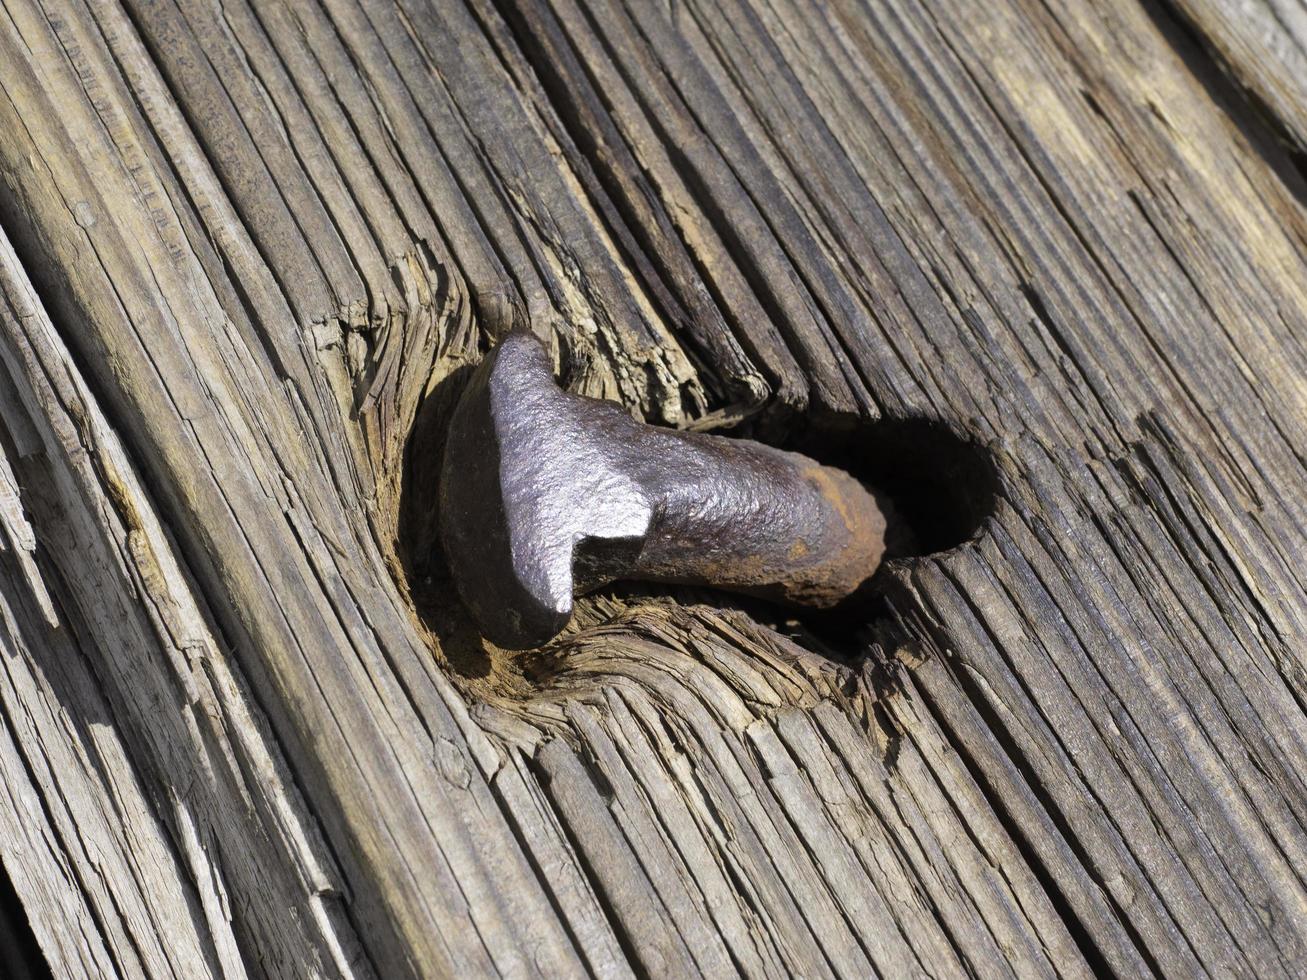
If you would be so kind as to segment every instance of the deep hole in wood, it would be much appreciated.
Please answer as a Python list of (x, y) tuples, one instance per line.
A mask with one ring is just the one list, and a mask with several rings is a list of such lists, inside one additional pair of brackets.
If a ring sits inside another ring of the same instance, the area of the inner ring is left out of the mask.
[(921, 558), (950, 550), (974, 539), (993, 510), (998, 477), (988, 451), (975, 441), (958, 434), (943, 422), (922, 418), (842, 421), (834, 424), (811, 424), (783, 446), (850, 473), (870, 488), (888, 497), (894, 509), (888, 539), (887, 560)]
[[(975, 537), (993, 510), (998, 477), (987, 449), (942, 422), (923, 418), (868, 420), (842, 418), (834, 421), (808, 420), (779, 444), (845, 470), (889, 499), (893, 511), (886, 566), (893, 567), (954, 549)], [(415, 609), (452, 668), (465, 679), (480, 680), (494, 674), (495, 651), (488, 649), (457, 597), (436, 530), (440, 465), (448, 422), (469, 371), (450, 376), (428, 398), (416, 420), (407, 455), (400, 525), (400, 548)], [(891, 615), (883, 596), (884, 575), (878, 574), (836, 609), (822, 612), (780, 607), (758, 599), (720, 593), (722, 604), (749, 611), (764, 624), (797, 624), (821, 638), (822, 652), (853, 658), (862, 643), (854, 637)], [(616, 584), (600, 591), (632, 597), (662, 594), (719, 597), (713, 590), (693, 590), (649, 584)], [(747, 435), (747, 427), (725, 435)]]

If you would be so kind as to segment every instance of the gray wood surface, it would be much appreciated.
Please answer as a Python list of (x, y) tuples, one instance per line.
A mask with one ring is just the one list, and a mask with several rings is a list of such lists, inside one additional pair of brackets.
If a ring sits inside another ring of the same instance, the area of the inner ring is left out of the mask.
[(1307, 153), (1307, 4), (1302, 0), (1168, 0), (1167, 9), (1194, 37), (1194, 42), (1207, 52), (1233, 84), (1247, 96), (1251, 112), (1291, 147), (1297, 168), (1302, 172)]
[[(2, 0), (0, 36), (0, 858), (55, 977), (663, 976), (1296, 976), (1307, 959), (1307, 495), (1307, 190), (1292, 140), (1304, 120), (1260, 88), (1286, 73), (1255, 55), (1277, 33), (1245, 31), (1234, 0), (1060, 2), (718, 0)], [(570, 631), (544, 651), (514, 656), (481, 643), (462, 614), (433, 534), (432, 493), (443, 428), (467, 368), (515, 325), (546, 339), (569, 388), (614, 399), (655, 424), (735, 430), (820, 451), (896, 483), (916, 524), (919, 551), (885, 570), (876, 600), (835, 621), (689, 590), (615, 588), (584, 599)]]

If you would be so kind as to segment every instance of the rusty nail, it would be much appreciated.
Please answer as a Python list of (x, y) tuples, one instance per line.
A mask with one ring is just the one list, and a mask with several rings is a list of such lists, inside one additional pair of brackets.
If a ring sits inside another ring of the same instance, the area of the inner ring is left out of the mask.
[(875, 571), (884, 553), (886, 520), (874, 495), (846, 473), (803, 456), (747, 440), (665, 429), (634, 421), (618, 404), (571, 394), (557, 387), (545, 347), (529, 333), (509, 334), (476, 370), (455, 410), (443, 460), (440, 495), (442, 541), (459, 591), (484, 635), (498, 646), (515, 649), (539, 646), (560, 633), (572, 615), (573, 597), (620, 578), (705, 585), (806, 606), (829, 607), (852, 593)]

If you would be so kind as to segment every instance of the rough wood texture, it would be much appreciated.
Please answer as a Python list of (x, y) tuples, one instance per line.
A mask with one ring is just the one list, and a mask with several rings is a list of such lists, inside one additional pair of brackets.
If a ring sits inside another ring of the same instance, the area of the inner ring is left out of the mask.
[[(55, 976), (834, 975), (1294, 976), (1307, 958), (1307, 547), (1307, 195), (1293, 162), (1248, 119), (1201, 46), (1152, 3), (906, 2), (507, 0), (2, 0), (0, 46), (0, 855)], [(573, 629), (544, 652), (512, 658), (476, 640), (433, 548), (432, 480), (448, 413), (468, 365), (515, 324), (549, 341), (565, 382), (664, 425), (745, 427), (762, 438), (825, 447), (848, 464), (913, 477), (922, 555), (893, 563), (878, 601), (852, 620), (822, 622), (701, 592), (616, 589), (582, 602)], [(1221, 4), (1176, 0), (1221, 52), (1242, 29)], [(1262, 92), (1283, 133), (1303, 121)]]
[(1190, 28), (1236, 84), (1246, 91), (1259, 115), (1297, 150), (1300, 170), (1307, 151), (1307, 4), (1300, 0), (1169, 0), (1169, 6)]

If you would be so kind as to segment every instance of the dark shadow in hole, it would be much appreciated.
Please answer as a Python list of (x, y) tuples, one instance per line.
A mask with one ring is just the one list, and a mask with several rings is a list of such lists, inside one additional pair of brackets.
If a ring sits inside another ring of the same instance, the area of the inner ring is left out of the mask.
[(872, 642), (890, 650), (897, 645), (899, 631), (894, 603), (904, 597), (893, 587), (895, 576), (920, 559), (944, 554), (978, 537), (995, 508), (1000, 479), (990, 451), (976, 440), (935, 419), (919, 418), (867, 420), (843, 417), (832, 421), (810, 422), (783, 443), (783, 448), (801, 452), (827, 465), (841, 468), (889, 501), (886, 561), (858, 591), (831, 610), (786, 610), (791, 638), (813, 652), (851, 663), (861, 659)]
[(821, 426), (813, 425), (789, 440), (785, 448), (801, 452), (823, 463), (843, 469), (871, 488), (889, 498), (895, 517), (888, 536), (889, 559), (898, 560), (936, 554), (953, 549), (975, 537), (993, 511), (998, 478), (990, 453), (975, 441), (957, 433), (940, 421), (918, 418), (843, 422)]
[[(917, 559), (951, 550), (974, 538), (992, 512), (999, 478), (988, 450), (941, 422), (918, 418), (871, 421), (852, 419), (807, 424), (782, 445), (848, 472), (888, 499), (892, 509), (886, 564), (860, 590), (832, 611), (787, 608), (758, 599), (703, 589), (620, 583), (598, 591), (616, 596), (671, 595), (682, 601), (707, 601), (724, 608), (735, 608), (778, 630), (814, 653), (847, 662), (859, 660), (870, 639), (888, 646), (889, 626), (895, 618), (886, 590), (894, 571)], [(441, 548), (438, 531), (438, 486), (447, 425), (471, 371), (464, 367), (440, 383), (421, 407), (408, 448), (401, 505), (400, 552), (417, 612), (438, 639), (448, 665), (466, 679), (484, 679), (493, 673), (497, 650), (485, 644), (458, 597)]]
[(493, 671), (490, 653), (456, 593), (439, 538), (439, 479), (449, 422), (474, 368), (464, 365), (439, 382), (420, 406), (406, 451), (400, 504), (398, 550), (415, 609), (423, 622), (439, 640), (441, 651), (452, 669), (465, 678), (484, 679)]

